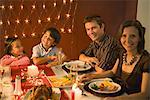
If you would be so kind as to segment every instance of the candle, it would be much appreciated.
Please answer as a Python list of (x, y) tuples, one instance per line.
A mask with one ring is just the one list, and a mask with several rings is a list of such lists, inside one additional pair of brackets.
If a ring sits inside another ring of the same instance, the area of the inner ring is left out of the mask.
[(28, 67), (28, 75), (30, 76), (34, 76), (32, 77), (38, 76), (39, 73), (38, 68), (37, 66), (33, 65), (29, 66)]

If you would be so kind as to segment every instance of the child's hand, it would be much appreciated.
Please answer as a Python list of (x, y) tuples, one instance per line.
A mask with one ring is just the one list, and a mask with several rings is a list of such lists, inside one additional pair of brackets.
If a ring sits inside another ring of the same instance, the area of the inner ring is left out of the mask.
[(57, 60), (57, 56), (48, 56), (49, 59), (53, 61), (56, 61)]

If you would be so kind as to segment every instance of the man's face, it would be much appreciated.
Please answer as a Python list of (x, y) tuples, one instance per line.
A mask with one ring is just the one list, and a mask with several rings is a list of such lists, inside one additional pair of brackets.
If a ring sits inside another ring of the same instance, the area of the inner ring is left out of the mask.
[(93, 21), (85, 23), (85, 27), (87, 34), (91, 39), (93, 41), (95, 41), (104, 34), (104, 24), (102, 24), (101, 28), (100, 26), (97, 22), (93, 20)]

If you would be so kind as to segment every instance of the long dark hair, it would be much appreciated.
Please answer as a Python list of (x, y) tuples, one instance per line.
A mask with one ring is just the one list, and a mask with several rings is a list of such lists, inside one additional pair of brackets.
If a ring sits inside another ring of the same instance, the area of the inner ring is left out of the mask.
[(137, 20), (128, 20), (124, 22), (120, 25), (120, 26), (118, 34), (118, 38), (120, 39), (122, 34), (124, 30), (124, 28), (132, 26), (136, 28), (138, 31), (138, 35), (139, 33), (140, 40), (138, 44), (137, 49), (138, 53), (142, 53), (144, 51), (145, 45), (145, 37), (144, 39), (145, 31), (145, 27), (143, 27), (141, 23)]
[(12, 55), (14, 54), (11, 53), (12, 49), (12, 43), (17, 40), (19, 39), (17, 38), (13, 37), (11, 38), (7, 38), (5, 41), (5, 51), (4, 49), (5, 54)]

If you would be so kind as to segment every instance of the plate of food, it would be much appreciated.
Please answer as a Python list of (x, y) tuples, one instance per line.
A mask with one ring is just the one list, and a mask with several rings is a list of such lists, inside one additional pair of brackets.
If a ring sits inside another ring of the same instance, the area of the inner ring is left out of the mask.
[(70, 74), (63, 76), (49, 76), (48, 79), (52, 86), (52, 87), (59, 88), (65, 88), (72, 87), (72, 86), (75, 82), (75, 76)]
[(78, 60), (74, 60), (76, 61), (66, 62), (64, 63), (65, 67), (69, 70), (76, 71), (85, 71), (91, 69), (91, 66), (90, 65), (85, 63), (85, 62)]
[(94, 81), (89, 84), (88, 87), (90, 90), (97, 93), (108, 94), (119, 92), (121, 90), (121, 86), (118, 84), (112, 81), (108, 80), (96, 80), (98, 81)]

